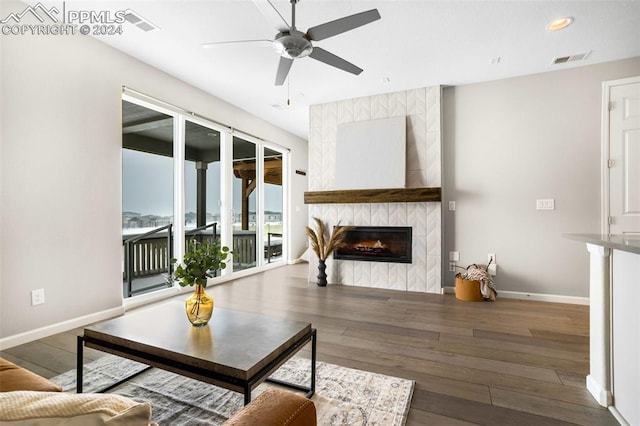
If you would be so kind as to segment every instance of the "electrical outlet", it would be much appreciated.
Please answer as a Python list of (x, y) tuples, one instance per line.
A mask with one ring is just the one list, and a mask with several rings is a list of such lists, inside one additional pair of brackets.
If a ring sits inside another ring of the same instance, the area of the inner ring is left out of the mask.
[(451, 272), (455, 272), (455, 268), (456, 264), (455, 262), (449, 262), (449, 271)]
[(46, 303), (45, 302), (45, 293), (44, 289), (39, 289), (35, 290), (31, 290), (31, 296), (32, 306), (33, 306)]
[(496, 276), (497, 274), (497, 265), (493, 263), (488, 267), (488, 271), (487, 272), (492, 276)]
[(491, 263), (492, 264), (497, 264), (496, 258), (496, 254), (494, 253), (488, 253), (487, 264)]
[(456, 251), (450, 251), (449, 254), (449, 261), (458, 262), (460, 259), (460, 253)]
[(456, 202), (454, 201), (449, 201), (448, 203), (448, 207), (449, 211), (455, 211), (456, 209)]

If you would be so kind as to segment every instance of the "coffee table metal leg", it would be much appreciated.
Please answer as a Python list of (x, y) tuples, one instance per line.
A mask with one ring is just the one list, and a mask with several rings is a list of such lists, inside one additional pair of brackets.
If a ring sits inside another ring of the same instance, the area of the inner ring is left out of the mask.
[(244, 405), (246, 405), (250, 403), (251, 401), (251, 388), (249, 384), (247, 384), (249, 383), (245, 384), (244, 393)]
[(316, 357), (317, 333), (316, 329), (312, 329), (312, 337), (311, 335), (312, 342), (311, 365), (311, 387), (309, 391), (306, 396), (307, 398), (311, 398), (315, 392), (316, 372)]
[[(84, 336), (77, 336), (77, 353), (76, 388), (76, 393), (83, 393), (83, 352), (85, 340)], [(146, 367), (141, 369), (136, 372), (125, 377), (99, 390), (92, 390), (93, 393), (105, 393), (118, 386), (152, 368), (152, 366), (148, 365)]]
[(77, 336), (77, 368), (76, 375), (77, 373), (76, 382), (76, 393), (83, 393), (83, 356), (84, 340), (83, 336)]
[[(309, 339), (311, 340), (312, 349), (311, 358), (311, 382), (309, 387), (305, 386), (287, 382), (279, 379), (267, 378), (266, 381), (269, 382), (293, 389), (301, 391), (306, 392), (305, 397), (310, 398), (314, 395), (315, 391), (316, 373), (316, 339), (317, 333), (316, 329), (312, 329), (310, 333)], [(308, 340), (305, 344), (308, 344)]]

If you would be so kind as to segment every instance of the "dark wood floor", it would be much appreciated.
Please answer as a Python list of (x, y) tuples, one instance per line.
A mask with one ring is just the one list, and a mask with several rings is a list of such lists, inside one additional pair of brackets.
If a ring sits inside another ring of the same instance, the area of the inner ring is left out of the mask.
[[(318, 330), (318, 360), (415, 380), (416, 384), (407, 425), (556, 425), (569, 424), (592, 425), (618, 425), (612, 415), (596, 403), (585, 388), (585, 376), (588, 372), (588, 307), (583, 306), (500, 299), (496, 302), (460, 302), (452, 294), (444, 296), (342, 286), (319, 287), (306, 281), (307, 264), (277, 268), (268, 272), (209, 288), (218, 306), (311, 322)], [(78, 329), (9, 349), (0, 354), (4, 357), (47, 377), (75, 368), (75, 336), (82, 331)], [(100, 356), (99, 352), (86, 350), (86, 362)]]

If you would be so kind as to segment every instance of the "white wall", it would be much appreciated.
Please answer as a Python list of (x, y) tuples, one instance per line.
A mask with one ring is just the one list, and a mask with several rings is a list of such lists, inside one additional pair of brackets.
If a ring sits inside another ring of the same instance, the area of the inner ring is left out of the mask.
[[(453, 250), (460, 252), (462, 265), (473, 263), (486, 263), (488, 252), (496, 252), (498, 272), (495, 282), (498, 290), (575, 297), (588, 297), (588, 276), (589, 258), (583, 245), (564, 239), (562, 233), (600, 233), (601, 92), (603, 81), (640, 75), (640, 58), (626, 60), (485, 83), (446, 88), (443, 92), (443, 138), (444, 206), (450, 199), (457, 202), (456, 212), (443, 211), (444, 231), (443, 271), (448, 271), (446, 253)], [(536, 200), (540, 198), (555, 198), (556, 209), (552, 211), (535, 211)], [(453, 273), (444, 272), (443, 285), (453, 285)]]
[[(101, 312), (117, 312), (122, 307), (121, 246), (121, 86), (126, 86), (254, 135), (290, 148), (292, 169), (307, 169), (307, 145), (305, 141), (89, 37), (81, 36), (3, 36), (1, 40), (1, 118), (0, 177), (2, 185), (0, 203), (0, 343), (9, 337)], [(302, 194), (307, 187), (306, 178), (292, 173), (292, 258), (304, 250), (306, 239), (303, 230), (308, 216)], [(45, 288), (46, 304), (31, 307), (30, 291)], [(3, 11), (20, 10), (25, 6), (2, 2)]]

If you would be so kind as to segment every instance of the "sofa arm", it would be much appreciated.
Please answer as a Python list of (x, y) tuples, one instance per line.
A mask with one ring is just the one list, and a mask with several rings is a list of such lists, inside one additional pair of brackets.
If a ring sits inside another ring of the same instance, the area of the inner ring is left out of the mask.
[(30, 391), (61, 392), (62, 388), (49, 380), (4, 359), (0, 357), (0, 392), (6, 392), (23, 390)]
[(267, 426), (313, 426), (317, 425), (316, 409), (314, 403), (303, 396), (287, 391), (275, 388), (270, 388), (265, 391), (245, 407), (224, 423), (224, 426), (252, 426), (256, 425)]

